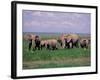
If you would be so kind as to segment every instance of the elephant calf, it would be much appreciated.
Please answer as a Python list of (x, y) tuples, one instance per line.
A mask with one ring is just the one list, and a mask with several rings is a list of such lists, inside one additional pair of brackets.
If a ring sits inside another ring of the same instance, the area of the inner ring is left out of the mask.
[(55, 39), (50, 39), (46, 40), (42, 40), (41, 43), (41, 47), (44, 47), (49, 50), (53, 50), (57, 49), (57, 40)]
[(89, 40), (87, 39), (82, 39), (80, 42), (80, 47), (83, 48), (88, 48), (88, 46)]

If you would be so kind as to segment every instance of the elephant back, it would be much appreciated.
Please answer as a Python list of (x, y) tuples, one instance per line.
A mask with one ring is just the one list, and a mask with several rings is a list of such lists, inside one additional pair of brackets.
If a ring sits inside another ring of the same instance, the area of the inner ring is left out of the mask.
[(76, 41), (80, 39), (79, 35), (75, 34), (69, 34), (65, 35), (65, 37), (69, 42), (72, 38), (73, 41)]
[(25, 34), (24, 37), (25, 40), (30, 40), (30, 39), (34, 40), (35, 39), (35, 35), (33, 34)]

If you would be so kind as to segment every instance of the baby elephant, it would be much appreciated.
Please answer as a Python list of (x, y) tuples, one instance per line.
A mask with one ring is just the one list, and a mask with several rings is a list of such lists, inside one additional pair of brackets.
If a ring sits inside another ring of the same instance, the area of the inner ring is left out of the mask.
[(87, 49), (88, 47), (89, 40), (87, 39), (81, 39), (80, 42), (80, 47), (83, 48)]
[(55, 39), (49, 39), (47, 40), (41, 41), (42, 45), (43, 45), (49, 50), (56, 50), (57, 48), (57, 40)]

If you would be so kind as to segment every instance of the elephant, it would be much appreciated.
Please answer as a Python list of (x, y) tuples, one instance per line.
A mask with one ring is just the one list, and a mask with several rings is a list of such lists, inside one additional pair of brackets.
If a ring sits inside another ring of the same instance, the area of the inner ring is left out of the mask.
[(57, 48), (57, 40), (55, 39), (49, 39), (47, 40), (42, 40), (41, 43), (41, 47), (46, 47), (46, 49), (51, 50), (56, 50)]
[(41, 50), (43, 47), (46, 48), (47, 40), (41, 40)]
[(25, 34), (24, 36), (24, 40), (28, 41), (28, 48), (30, 51), (32, 47), (34, 51), (35, 50), (37, 49), (40, 50), (40, 46), (41, 40), (40, 36), (36, 35), (29, 33), (31, 34)]
[(63, 34), (57, 39), (59, 40), (57, 40), (61, 47), (64, 48), (65, 46), (65, 35)]
[(56, 50), (57, 48), (57, 40), (55, 39), (49, 39), (47, 45), (48, 50), (49, 49)]
[(28, 42), (28, 48), (30, 51), (32, 47), (32, 43), (34, 39), (35, 41), (35, 36), (37, 35), (31, 34), (25, 34), (23, 38), (25, 40)]
[(89, 47), (90, 41), (91, 40), (85, 39), (81, 39), (80, 42), (80, 47), (86, 49)]
[(61, 44), (62, 48), (71, 48), (75, 47), (78, 48), (79, 46), (79, 39), (80, 39), (79, 35), (75, 34), (64, 34), (60, 36), (59, 43)]
[(35, 44), (35, 50), (38, 50), (36, 49), (40, 50), (41, 46), (40, 48), (41, 44), (41, 41), (38, 35), (36, 35), (35, 38), (34, 42)]

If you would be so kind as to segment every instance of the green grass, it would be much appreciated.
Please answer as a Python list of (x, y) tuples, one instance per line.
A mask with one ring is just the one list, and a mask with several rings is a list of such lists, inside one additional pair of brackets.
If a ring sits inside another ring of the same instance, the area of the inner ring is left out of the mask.
[(78, 58), (85, 57), (89, 57), (90, 55), (90, 51), (89, 50), (85, 50), (76, 48), (77, 49), (62, 49), (51, 51), (53, 50), (48, 50), (44, 49), (42, 50), (30, 51), (26, 50), (23, 54), (25, 54), (23, 56), (23, 60), (26, 61), (31, 61), (44, 60), (56, 60), (61, 59), (72, 58), (76, 58), (80, 57)]
[(90, 50), (83, 51), (85, 50), (81, 49), (63, 49), (51, 51), (47, 50), (43, 49), (45, 50), (30, 51), (26, 50), (23, 56), (23, 68), (26, 69), (32, 69), (36, 68), (34, 69), (41, 68), (49, 68), (64, 67), (70, 67), (85, 66), (89, 66), (90, 64)]

